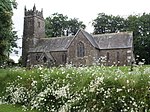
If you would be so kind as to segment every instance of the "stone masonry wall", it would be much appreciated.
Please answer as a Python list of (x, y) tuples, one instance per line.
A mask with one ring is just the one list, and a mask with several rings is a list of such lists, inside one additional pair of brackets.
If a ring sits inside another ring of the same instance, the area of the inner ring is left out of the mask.
[[(98, 57), (98, 50), (94, 48), (87, 38), (83, 36), (85, 35), (82, 34), (82, 32), (78, 32), (80, 33), (75, 36), (78, 36), (74, 38), (74, 39), (70, 45), (68, 49), (68, 63), (70, 63), (76, 66), (85, 65), (93, 65), (94, 62), (95, 64), (95, 61)], [(80, 42), (84, 43), (85, 51), (85, 56), (83, 57), (77, 57), (77, 44)]]

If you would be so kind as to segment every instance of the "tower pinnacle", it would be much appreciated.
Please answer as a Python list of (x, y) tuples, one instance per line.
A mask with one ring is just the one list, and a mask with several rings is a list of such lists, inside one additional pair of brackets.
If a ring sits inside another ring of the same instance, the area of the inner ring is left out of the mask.
[(33, 10), (34, 11), (36, 11), (36, 7), (34, 3)]

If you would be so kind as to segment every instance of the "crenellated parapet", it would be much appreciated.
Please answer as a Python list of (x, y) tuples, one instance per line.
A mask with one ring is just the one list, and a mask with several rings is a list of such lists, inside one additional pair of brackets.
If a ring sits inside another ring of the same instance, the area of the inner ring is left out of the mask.
[(26, 5), (24, 10), (25, 14), (24, 12), (26, 18), (27, 15), (28, 16), (37, 16), (43, 18), (43, 9), (41, 9), (41, 11), (36, 10), (36, 6), (34, 4), (33, 9), (29, 10), (26, 9)]

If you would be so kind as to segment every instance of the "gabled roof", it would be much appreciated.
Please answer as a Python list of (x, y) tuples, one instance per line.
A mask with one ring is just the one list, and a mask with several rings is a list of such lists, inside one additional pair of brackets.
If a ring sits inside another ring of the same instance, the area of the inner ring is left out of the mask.
[(99, 48), (99, 47), (95, 41), (92, 35), (87, 32), (83, 30), (80, 31), (84, 34), (84, 35), (90, 42), (95, 48)]
[(99, 48), (100, 49), (109, 49), (124, 48), (130, 48), (134, 45), (132, 45), (133, 43), (133, 39), (132, 32), (123, 32), (119, 33), (113, 33), (107, 34), (93, 35), (94, 40), (96, 41)]
[(30, 49), (29, 52), (43, 52), (58, 51), (65, 51), (67, 46), (73, 38), (74, 37), (71, 36), (67, 37), (60, 37), (48, 38), (44, 38), (40, 39), (40, 41), (38, 43), (35, 48)]
[(94, 47), (98, 49), (108, 49), (125, 48), (131, 48), (133, 43), (133, 37), (131, 32), (114, 33), (106, 34), (92, 35), (85, 31), (81, 29), (79, 29), (75, 36), (60, 37), (48, 38), (42, 38), (38, 43), (35, 48), (30, 48), (29, 52), (43, 52), (60, 51), (67, 51), (67, 49), (70, 45), (73, 40), (74, 42), (74, 40), (80, 31), (88, 40), (93, 46)]
[(67, 47), (67, 49), (70, 45), (73, 40), (74, 42), (74, 40), (77, 36), (79, 33), (80, 31), (84, 36), (84, 37), (88, 39), (88, 41), (94, 46), (92, 47), (99, 48), (92, 35), (89, 34), (89, 33), (82, 29), (79, 29), (76, 34)]

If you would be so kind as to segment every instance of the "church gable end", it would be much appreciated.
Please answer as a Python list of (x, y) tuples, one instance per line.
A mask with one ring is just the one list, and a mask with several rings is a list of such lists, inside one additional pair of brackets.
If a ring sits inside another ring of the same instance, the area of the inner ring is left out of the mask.
[(92, 36), (83, 30), (80, 29), (70, 43), (70, 45), (68, 47), (68, 62), (78, 66), (83, 65), (92, 65), (93, 61), (94, 61), (94, 57), (97, 58), (98, 56), (98, 52), (96, 51), (98, 51), (97, 47), (98, 47), (95, 41)]

